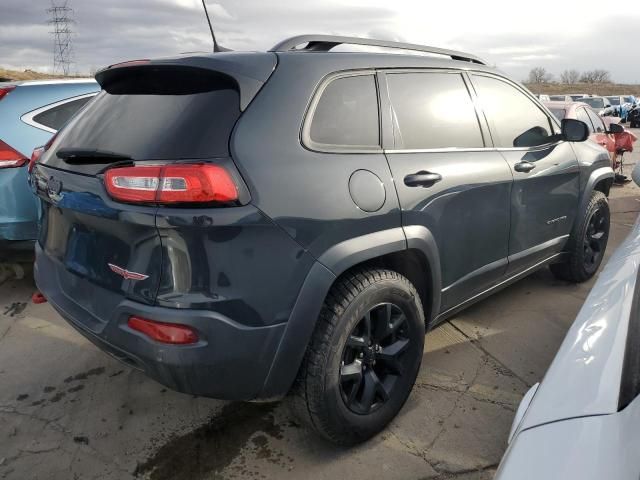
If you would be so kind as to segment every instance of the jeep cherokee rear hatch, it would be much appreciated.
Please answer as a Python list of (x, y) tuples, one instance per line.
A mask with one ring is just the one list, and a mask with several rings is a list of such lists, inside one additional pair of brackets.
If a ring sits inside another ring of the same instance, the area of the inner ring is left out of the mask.
[(84, 311), (67, 312), (69, 317), (86, 319), (86, 327), (99, 332), (104, 318), (126, 298), (150, 305), (155, 303), (163, 268), (162, 240), (156, 225), (156, 214), (159, 208), (220, 208), (246, 204), (249, 199), (248, 191), (229, 156), (229, 138), (241, 111), (273, 70), (275, 60), (259, 62), (252, 72), (241, 71), (233, 61), (217, 60), (209, 56), (170, 60), (130, 62), (105, 69), (95, 76), (104, 90), (60, 132), (35, 165), (31, 180), (43, 206), (36, 277), (39, 286), (49, 295), (59, 295), (58, 300), (50, 298), (54, 304)]

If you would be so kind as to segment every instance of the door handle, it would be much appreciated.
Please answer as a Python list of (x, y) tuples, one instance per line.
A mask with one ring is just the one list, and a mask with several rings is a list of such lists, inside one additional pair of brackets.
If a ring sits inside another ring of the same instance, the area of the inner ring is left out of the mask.
[(419, 171), (419, 172), (405, 176), (404, 181), (405, 185), (411, 187), (429, 187), (438, 182), (442, 180), (442, 176), (439, 174), (426, 171)]
[(520, 162), (515, 164), (514, 166), (514, 170), (518, 172), (522, 172), (526, 173), (529, 172), (535, 168), (535, 164), (527, 161), (522, 161)]

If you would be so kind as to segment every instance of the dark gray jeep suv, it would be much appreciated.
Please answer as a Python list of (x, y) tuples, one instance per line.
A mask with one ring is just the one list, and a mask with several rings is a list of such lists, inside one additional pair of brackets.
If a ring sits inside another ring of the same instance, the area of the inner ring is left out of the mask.
[[(425, 331), (468, 305), (547, 264), (563, 279), (580, 282), (592, 276), (601, 262), (609, 231), (608, 191), (614, 177), (606, 150), (587, 139), (587, 125), (575, 120), (559, 121), (527, 91), (472, 55), (422, 46), (341, 37), (303, 36), (284, 41), (268, 52), (198, 54), (113, 65), (95, 75), (103, 90), (56, 137), (32, 166), (31, 184), (42, 203), (42, 223), (35, 269), (37, 286), (65, 319), (100, 348), (167, 386), (182, 392), (232, 400), (275, 400), (288, 396), (298, 413), (326, 438), (346, 444), (364, 440), (382, 429), (400, 410), (411, 390), (421, 363)], [(330, 51), (340, 43), (404, 49), (403, 54)]]

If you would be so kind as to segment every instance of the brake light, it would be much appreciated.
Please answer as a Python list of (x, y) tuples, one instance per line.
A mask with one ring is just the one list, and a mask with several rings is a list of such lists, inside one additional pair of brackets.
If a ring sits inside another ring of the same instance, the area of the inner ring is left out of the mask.
[(45, 151), (45, 147), (40, 146), (42, 147), (37, 147), (33, 150), (28, 166), (28, 172), (31, 173), (36, 163), (40, 158)]
[(0, 140), (0, 169), (5, 168), (11, 168), (20, 167), (24, 165), (28, 162), (28, 158), (26, 157), (6, 143)]
[(44, 146), (36, 147), (33, 151), (30, 158), (28, 166), (28, 172), (31, 173), (35, 165), (39, 160), (43, 153), (47, 151), (55, 140), (59, 132), (56, 132), (47, 142)]
[(108, 69), (117, 68), (136, 66), (150, 64), (150, 60), (148, 59), (137, 59), (139, 60), (134, 60), (126, 61), (115, 64), (113, 64), (107, 67)]
[(0, 100), (10, 92), (15, 89), (15, 86), (8, 86), (6, 87), (1, 87), (0, 90)]
[(188, 344), (193, 344), (198, 342), (198, 336), (194, 329), (184, 325), (169, 323), (159, 322), (139, 317), (133, 316), (128, 319), (127, 325), (132, 329), (140, 332), (152, 339), (159, 342), (169, 344), (177, 344), (181, 345)]
[(109, 170), (105, 173), (105, 185), (108, 192), (113, 199), (125, 202), (173, 204), (178, 203), (207, 203), (218, 202), (223, 203), (238, 200), (238, 193), (236, 185), (228, 171), (222, 166), (210, 164), (176, 164), (160, 166), (141, 166), (114, 168)]

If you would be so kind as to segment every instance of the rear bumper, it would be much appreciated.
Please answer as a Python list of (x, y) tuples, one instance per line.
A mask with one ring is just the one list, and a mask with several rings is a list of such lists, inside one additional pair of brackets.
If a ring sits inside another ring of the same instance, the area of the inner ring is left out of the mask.
[[(110, 312), (105, 312), (99, 317), (87, 310), (63, 292), (56, 277), (57, 267), (52, 259), (43, 254), (37, 244), (34, 273), (37, 286), (62, 317), (89, 340), (107, 353), (133, 367), (143, 371), (150, 377), (171, 389), (190, 394), (230, 400), (252, 400), (258, 397), (265, 383), (286, 327), (285, 323), (264, 327), (246, 327), (214, 311), (179, 309), (151, 306), (124, 299)], [(185, 346), (166, 345), (154, 341), (127, 326), (127, 319), (133, 315), (164, 322), (182, 323), (198, 330), (200, 340), (197, 344)]]

